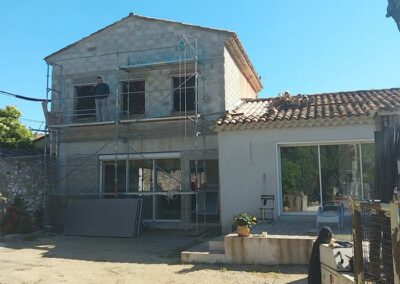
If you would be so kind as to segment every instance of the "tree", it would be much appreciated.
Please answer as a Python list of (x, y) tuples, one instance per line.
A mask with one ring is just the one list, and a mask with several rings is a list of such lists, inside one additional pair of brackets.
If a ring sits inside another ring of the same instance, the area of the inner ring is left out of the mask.
[(400, 32), (400, 0), (388, 0), (387, 15), (385, 16), (390, 17), (394, 18), (393, 19), (396, 23), (399, 30)]
[(7, 148), (28, 148), (32, 146), (32, 135), (31, 131), (24, 126), (19, 120), (21, 116), (21, 112), (14, 106), (7, 106), (4, 108), (0, 108), (0, 147)]

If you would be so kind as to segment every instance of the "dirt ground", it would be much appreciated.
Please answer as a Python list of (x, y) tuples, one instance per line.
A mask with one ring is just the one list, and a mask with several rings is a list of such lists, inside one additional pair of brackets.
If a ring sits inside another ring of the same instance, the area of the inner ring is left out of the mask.
[(0, 283), (136, 283), (208, 283), (307, 283), (306, 278), (307, 268), (303, 266), (260, 266), (212, 265), (199, 264), (191, 265), (180, 263), (180, 251), (185, 250), (202, 240), (189, 236), (183, 232), (159, 231), (148, 231), (138, 238), (132, 239), (114, 238), (74, 237), (58, 235), (49, 235), (30, 241), (9, 241), (0, 243)]

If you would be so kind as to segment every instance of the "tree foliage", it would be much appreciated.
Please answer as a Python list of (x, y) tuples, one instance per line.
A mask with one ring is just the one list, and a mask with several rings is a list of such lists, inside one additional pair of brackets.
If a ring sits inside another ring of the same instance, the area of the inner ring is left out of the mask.
[(398, 28), (400, 32), (400, 0), (388, 0), (387, 15), (385, 16), (390, 17), (394, 18), (393, 19), (396, 23), (398, 27)]
[(19, 121), (19, 119), (21, 116), (21, 112), (14, 106), (7, 106), (4, 108), (0, 108), (0, 147), (5, 148), (27, 148), (32, 146), (32, 134), (30, 130)]
[(301, 192), (308, 196), (308, 201), (319, 201), (319, 180), (318, 157), (318, 146), (305, 146), (303, 147), (283, 147), (281, 151), (282, 155), (282, 187), (285, 194), (299, 193)]

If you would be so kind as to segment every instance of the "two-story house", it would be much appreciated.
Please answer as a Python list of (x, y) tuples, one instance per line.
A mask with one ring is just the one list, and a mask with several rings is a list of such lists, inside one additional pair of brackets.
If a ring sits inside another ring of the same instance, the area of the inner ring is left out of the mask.
[[(262, 86), (259, 78), (236, 34), (232, 32), (140, 16), (132, 14), (46, 57), (45, 61), (51, 66), (51, 86), (47, 87), (51, 95), (51, 109), (48, 114), (48, 124), (57, 158), (57, 175), (56, 190), (57, 194), (89, 196), (98, 196), (102, 198), (127, 198), (140, 196), (144, 198), (143, 219), (154, 225), (163, 226), (185, 227), (201, 222), (220, 224), (219, 176), (217, 135), (211, 126), (228, 110), (236, 107), (242, 99), (255, 99)], [(103, 100), (106, 110), (106, 117), (99, 120), (96, 114), (99, 99), (94, 95), (93, 88), (98, 75), (110, 88), (110, 95)]]

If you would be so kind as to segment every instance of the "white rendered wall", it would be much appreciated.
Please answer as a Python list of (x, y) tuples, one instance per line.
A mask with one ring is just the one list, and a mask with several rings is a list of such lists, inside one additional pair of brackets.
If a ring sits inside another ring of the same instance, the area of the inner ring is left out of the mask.
[(362, 141), (373, 141), (374, 133), (373, 124), (368, 125), (348, 126), (284, 128), (244, 131), (224, 131), (218, 133), (218, 140), (220, 175), (220, 201), (222, 229), (225, 233), (231, 231), (232, 219), (236, 214), (244, 212), (252, 214), (259, 218), (260, 194), (275, 194), (275, 212), (279, 214), (281, 195), (279, 185), (280, 181), (278, 177), (279, 152), (278, 145), (283, 144), (312, 142), (331, 143), (349, 141), (355, 142)]

